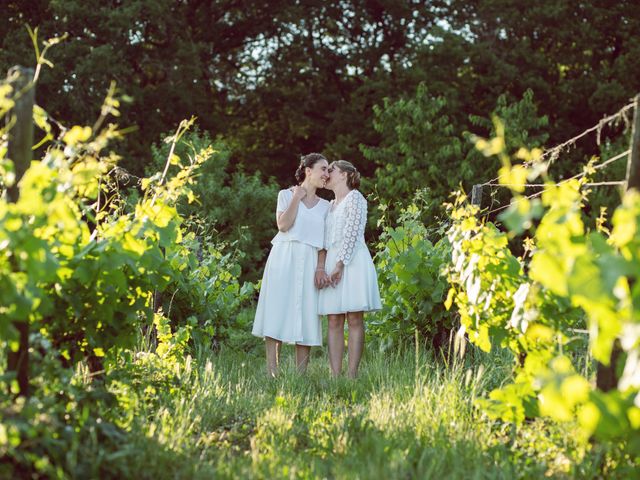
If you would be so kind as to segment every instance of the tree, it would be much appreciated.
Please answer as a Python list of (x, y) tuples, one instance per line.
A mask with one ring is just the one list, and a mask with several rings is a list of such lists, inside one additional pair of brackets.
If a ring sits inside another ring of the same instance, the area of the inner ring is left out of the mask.
[(385, 99), (383, 107), (375, 107), (374, 126), (383, 139), (379, 147), (362, 146), (362, 151), (366, 158), (378, 165), (373, 182), (377, 193), (381, 201), (389, 206), (388, 211), (392, 218), (396, 216), (402, 208), (408, 204), (418, 189), (427, 188), (433, 201), (428, 217), (431, 219), (440, 212), (440, 204), (444, 202), (459, 180), (467, 175), (462, 161), (464, 157), (460, 134), (451, 123), (446, 113), (446, 100), (442, 97), (434, 97), (429, 93), (425, 84), (421, 84), (413, 98), (401, 99), (395, 102)]
[(549, 117), (550, 124), (554, 126), (550, 140), (553, 145), (595, 124), (604, 115), (616, 110), (635, 94), (640, 87), (637, 79), (640, 74), (639, 49), (635, 34), (640, 27), (640, 15), (635, 2), (628, 0), (617, 2), (602, 0), (571, 2), (557, 2), (550, 0), (526, 4), (512, 0), (470, 1), (454, 0), (448, 4), (446, 16), (453, 30), (458, 31), (467, 39), (467, 66), (463, 74), (475, 78), (470, 95), (479, 101), (477, 110), (469, 112), (482, 115), (487, 111), (485, 103), (505, 92), (519, 98), (528, 88), (533, 91), (541, 112)]
[(374, 105), (403, 98), (423, 81), (434, 98), (446, 98), (446, 113), (456, 133), (467, 129), (470, 115), (486, 117), (503, 93), (515, 100), (531, 89), (541, 114), (547, 116), (553, 128), (549, 141), (553, 145), (596, 123), (604, 114), (615, 110), (640, 89), (640, 48), (634, 36), (640, 29), (640, 13), (631, 0), (563, 2), (548, 0), (525, 5), (514, 0), (428, 0), (255, 1), (241, 0), (180, 1), (132, 0), (127, 2), (12, 0), (6, 3), (7, 20), (0, 25), (0, 68), (32, 59), (31, 46), (23, 24), (39, 26), (41, 39), (69, 31), (69, 40), (51, 51), (51, 59), (56, 66), (41, 78), (38, 100), (44, 108), (63, 123), (90, 123), (110, 81), (115, 79), (120, 89), (134, 100), (122, 109), (124, 119), (139, 127), (120, 148), (124, 167), (139, 175), (149, 161), (148, 149), (160, 134), (184, 118), (196, 115), (203, 130), (224, 138), (231, 149), (230, 165), (276, 177), (283, 187), (291, 182), (299, 154), (316, 151), (351, 160), (369, 177), (377, 166), (361, 153), (359, 143), (375, 146), (385, 141), (373, 127)]
[[(120, 89), (134, 100), (122, 110), (123, 117), (138, 127), (123, 146), (123, 166), (137, 174), (143, 170), (150, 144), (169, 126), (196, 114), (203, 129), (226, 137), (235, 146), (231, 162), (288, 181), (299, 153), (322, 150), (343, 132), (346, 123), (354, 130), (354, 122), (343, 119), (343, 111), (353, 113), (350, 96), (357, 89), (363, 111), (356, 112), (358, 129), (345, 146), (355, 153), (359, 142), (370, 135), (370, 108), (394, 88), (393, 71), (401, 69), (406, 53), (426, 38), (428, 26), (435, 20), (425, 2), (410, 0), (404, 2), (361, 0), (323, 2), (304, 0), (295, 2), (230, 0), (182, 1), (133, 0), (127, 3), (90, 1), (40, 2), (36, 10), (28, 1), (12, 1), (0, 58), (0, 68), (30, 59), (30, 44), (23, 25), (40, 26), (41, 39), (68, 31), (69, 39), (50, 54), (56, 67), (42, 78), (39, 98), (53, 118), (81, 123), (90, 122), (111, 80), (116, 80)], [(376, 78), (377, 88), (361, 88), (371, 78)], [(344, 141), (338, 141), (332, 151), (340, 155)], [(72, 98), (63, 103), (57, 98)]]

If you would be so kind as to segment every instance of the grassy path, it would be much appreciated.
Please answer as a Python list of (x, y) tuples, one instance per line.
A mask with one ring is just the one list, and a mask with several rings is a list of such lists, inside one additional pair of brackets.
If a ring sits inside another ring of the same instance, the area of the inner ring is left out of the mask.
[(487, 358), (473, 367), (459, 365), (446, 369), (422, 353), (416, 357), (413, 353), (385, 355), (370, 352), (364, 361), (360, 378), (354, 381), (330, 378), (322, 350), (316, 351), (307, 375), (299, 376), (291, 364), (292, 351), (286, 349), (282, 375), (274, 380), (265, 377), (262, 356), (227, 351), (199, 360), (199, 367), (182, 369), (170, 395), (133, 395), (125, 390), (118, 394), (138, 398), (130, 426), (135, 435), (129, 473), (150, 478), (340, 478), (358, 479), (437, 478), (538, 478), (543, 476), (589, 478), (597, 476), (594, 455), (584, 455), (584, 448), (570, 435), (570, 429), (535, 421), (517, 429), (490, 421), (473, 408), (473, 399), (500, 382), (508, 372), (499, 357)]

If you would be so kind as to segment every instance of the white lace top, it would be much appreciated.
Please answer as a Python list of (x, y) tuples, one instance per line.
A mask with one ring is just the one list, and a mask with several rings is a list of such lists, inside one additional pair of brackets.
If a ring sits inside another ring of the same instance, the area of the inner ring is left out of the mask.
[(348, 265), (350, 262), (356, 249), (361, 246), (366, 246), (364, 236), (367, 214), (367, 202), (363, 195), (357, 190), (351, 190), (339, 205), (334, 206), (335, 200), (331, 202), (331, 207), (327, 216), (325, 231), (325, 249), (338, 248), (337, 261), (342, 261), (344, 265)]
[[(327, 200), (320, 198), (317, 204), (309, 208), (301, 201), (299, 204), (295, 220), (291, 228), (285, 232), (278, 232), (276, 236), (272, 239), (272, 244), (280, 242), (296, 241), (310, 245), (319, 249), (323, 249), (323, 244), (325, 224), (325, 218), (330, 205)], [(276, 215), (286, 210), (293, 199), (293, 192), (289, 189), (279, 191), (276, 211)]]

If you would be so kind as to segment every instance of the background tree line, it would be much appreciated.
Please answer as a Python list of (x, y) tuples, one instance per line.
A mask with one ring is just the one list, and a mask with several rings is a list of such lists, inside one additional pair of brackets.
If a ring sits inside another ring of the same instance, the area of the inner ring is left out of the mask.
[[(381, 201), (406, 205), (417, 187), (428, 188), (436, 206), (459, 183), (466, 187), (491, 177), (493, 165), (477, 156), (464, 137), (466, 131), (490, 135), (489, 112), (511, 115), (512, 135), (529, 146), (555, 144), (596, 123), (605, 114), (616, 110), (640, 89), (640, 47), (635, 37), (640, 28), (640, 12), (631, 0), (563, 2), (545, 0), (528, 5), (512, 0), (344, 0), (338, 1), (156, 0), (102, 1), (12, 0), (4, 2), (5, 19), (0, 26), (0, 67), (5, 70), (15, 63), (29, 63), (34, 54), (24, 25), (39, 26), (41, 39), (69, 32), (67, 40), (49, 53), (55, 68), (47, 71), (38, 85), (38, 102), (55, 118), (66, 124), (91, 122), (112, 79), (133, 101), (122, 108), (123, 119), (138, 127), (121, 145), (122, 166), (138, 176), (155, 163), (149, 149), (185, 117), (197, 116), (201, 134), (218, 140), (220, 163), (208, 173), (210, 191), (201, 187), (205, 218), (208, 205), (231, 198), (231, 187), (266, 198), (278, 187), (290, 184), (299, 154), (314, 151), (355, 162), (372, 181), (367, 188), (376, 189)], [(249, 254), (244, 267), (260, 258), (272, 232), (267, 228), (252, 234), (246, 225), (268, 221), (273, 211), (269, 202), (228, 204), (233, 211), (223, 219), (211, 216), (211, 224), (228, 239), (261, 246)], [(571, 158), (600, 153), (579, 148), (558, 168), (572, 171)]]

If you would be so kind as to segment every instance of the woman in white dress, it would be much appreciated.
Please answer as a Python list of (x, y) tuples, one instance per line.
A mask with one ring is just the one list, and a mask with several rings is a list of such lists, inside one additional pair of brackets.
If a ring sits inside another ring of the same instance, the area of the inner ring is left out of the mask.
[(365, 243), (364, 234), (367, 215), (367, 201), (357, 189), (360, 183), (360, 174), (350, 162), (339, 160), (330, 165), (329, 178), (325, 186), (334, 192), (335, 196), (327, 215), (325, 230), (325, 252), (319, 254), (319, 270), (326, 269), (329, 274), (329, 286), (321, 290), (319, 296), (319, 314), (328, 316), (328, 343), (330, 366), (334, 376), (340, 375), (342, 368), (342, 359), (344, 352), (344, 324), (346, 319), (349, 331), (348, 340), (348, 376), (352, 378), (356, 377), (364, 346), (364, 312), (381, 309), (381, 304), (376, 271), (369, 251)]
[(281, 190), (277, 197), (276, 220), (279, 231), (272, 241), (272, 247), (266, 263), (252, 332), (254, 336), (265, 337), (267, 368), (269, 376), (277, 375), (280, 349), (282, 342), (296, 344), (296, 362), (300, 371), (305, 372), (308, 363), (311, 346), (322, 346), (322, 335), (321, 322), (318, 313), (318, 282), (325, 277), (316, 271), (319, 250), (323, 248), (325, 219), (330, 203), (316, 195), (316, 189), (323, 187), (328, 177), (328, 163), (325, 157), (315, 152), (302, 157), (295, 175), (298, 185), (290, 189)]

